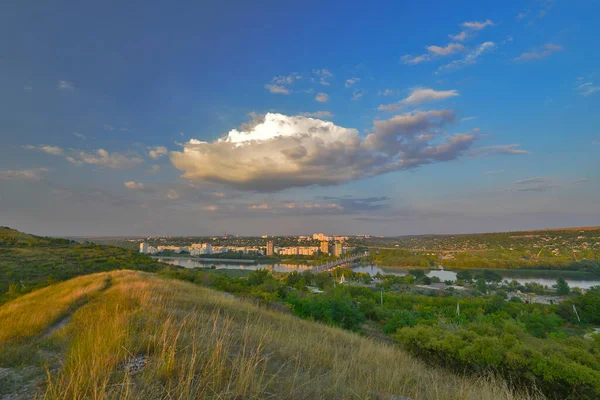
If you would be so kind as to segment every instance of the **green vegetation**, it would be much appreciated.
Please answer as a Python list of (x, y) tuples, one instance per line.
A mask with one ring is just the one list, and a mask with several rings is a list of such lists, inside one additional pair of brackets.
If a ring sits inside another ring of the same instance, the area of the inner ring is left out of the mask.
[[(26, 399), (36, 396), (51, 399), (137, 399), (192, 398), (237, 399), (290, 398), (308, 399), (327, 398), (392, 398), (403, 395), (411, 398), (488, 400), (497, 399), (518, 399), (502, 381), (492, 378), (465, 378), (425, 365), (395, 346), (378, 342), (352, 333), (307, 321), (189, 283), (161, 278), (153, 274), (129, 271), (118, 271), (81, 277), (34, 292), (1, 306), (0, 328), (10, 327), (0, 341), (0, 367), (5, 368), (0, 392), (10, 396), (16, 392)], [(88, 295), (88, 300), (73, 307), (71, 317), (65, 325), (55, 324), (57, 315), (45, 318), (34, 330), (26, 319), (14, 319), (23, 308), (36, 307), (53, 308), (56, 301), (65, 302), (59, 293), (78, 290), (93, 287), (103, 289)], [(253, 283), (264, 285), (270, 279), (267, 274), (258, 273)]]
[(554, 230), (456, 235), (434, 235), (394, 238), (372, 238), (360, 243), (371, 247), (373, 261), (382, 266), (417, 266), (426, 267), (440, 264), (447, 268), (497, 268), (514, 269), (518, 268), (551, 269), (565, 269), (577, 271), (587, 271), (600, 276), (600, 227)]
[[(413, 398), (490, 398), (546, 397), (556, 399), (594, 399), (600, 397), (600, 335), (590, 333), (600, 327), (600, 286), (581, 293), (559, 278), (554, 290), (535, 283), (500, 285), (501, 276), (494, 270), (461, 270), (456, 287), (446, 286), (416, 267), (406, 276), (371, 276), (344, 268), (314, 275), (311, 271), (272, 274), (266, 270), (238, 271), (210, 269), (185, 269), (158, 264), (147, 257), (121, 249), (32, 236), (5, 229), (1, 255), (10, 262), (1, 266), (17, 274), (19, 265), (27, 266), (20, 276), (31, 280), (24, 290), (53, 281), (43, 274), (55, 273), (41, 255), (50, 250), (69, 260), (67, 273), (82, 274), (97, 268), (119, 269), (119, 263), (94, 263), (92, 258), (81, 258), (90, 250), (101, 257), (120, 250), (123, 265), (146, 267), (159, 273), (116, 271), (83, 276), (22, 295), (8, 275), (4, 275), (9, 288), (4, 297), (20, 296), (0, 306), (0, 368), (9, 368), (9, 373), (0, 375), (0, 396), (24, 387), (29, 398), (37, 393), (49, 398), (155, 398), (176, 397), (243, 398), (388, 398), (396, 394)], [(562, 295), (565, 301), (555, 305), (528, 304), (531, 294), (506, 299), (515, 289), (530, 293)], [(143, 371), (133, 375), (127, 365), (143, 360)], [(43, 263), (34, 280), (28, 277), (36, 260)], [(20, 253), (30, 257), (19, 263)], [(235, 295), (220, 294), (212, 289)]]
[(117, 247), (109, 246), (102, 246), (92, 243), (79, 243), (70, 240), (35, 236), (22, 233), (6, 227), (0, 227), (0, 304), (8, 300), (28, 292), (36, 288), (42, 287), (54, 282), (66, 280), (76, 276), (92, 273), (120, 269), (151, 271), (157, 271), (165, 266), (143, 254)]
[[(600, 322), (600, 287), (576, 295), (560, 305), (549, 306), (504, 300), (506, 292), (497, 288), (498, 275), (489, 270), (475, 276), (476, 290), (457, 292), (450, 290), (434, 293), (428, 296), (411, 294), (412, 282), (427, 284), (422, 270), (414, 270), (406, 277), (387, 276), (377, 286), (369, 285), (370, 277), (347, 270), (335, 270), (332, 274), (292, 273), (283, 275), (278, 279), (265, 270), (253, 271), (247, 279), (234, 279), (206, 276), (207, 272), (168, 270), (161, 273), (179, 279), (197, 282), (244, 297), (254, 298), (267, 305), (283, 304), (298, 316), (355, 331), (366, 332), (374, 330), (391, 335), (396, 342), (416, 356), (436, 365), (442, 365), (457, 372), (486, 373), (499, 374), (518, 389), (537, 388), (550, 398), (593, 399), (600, 395), (600, 338), (592, 339), (582, 338), (586, 331)], [(340, 275), (344, 273), (350, 285), (333, 285)], [(310, 286), (319, 288), (323, 293), (311, 294)], [(573, 311), (573, 304), (578, 309), (581, 322)]]

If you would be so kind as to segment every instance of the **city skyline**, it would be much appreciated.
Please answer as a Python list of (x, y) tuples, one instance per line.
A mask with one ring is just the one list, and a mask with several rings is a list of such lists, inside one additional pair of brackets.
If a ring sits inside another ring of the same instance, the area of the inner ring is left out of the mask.
[(295, 5), (273, 2), (257, 7), (244, 2), (204, 5), (188, 2), (175, 9), (153, 1), (117, 12), (100, 4), (67, 3), (30, 6), (18, 3), (0, 5), (2, 29), (0, 68), (0, 224), (36, 234), (59, 236), (198, 236), (228, 233), (243, 235), (300, 235), (309, 232), (336, 232), (341, 235), (394, 235), (490, 232), (600, 225), (600, 181), (598, 161), (600, 146), (600, 54), (591, 50), (600, 31), (593, 16), (600, 14), (600, 3), (590, 2), (531, 1), (497, 3), (473, 1), (456, 11), (450, 4), (374, 3), (364, 5), (309, 2)]

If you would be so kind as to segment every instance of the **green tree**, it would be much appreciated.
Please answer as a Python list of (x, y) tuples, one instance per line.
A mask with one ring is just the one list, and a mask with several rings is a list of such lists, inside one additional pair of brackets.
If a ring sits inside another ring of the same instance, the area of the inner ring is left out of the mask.
[(570, 288), (568, 284), (565, 280), (564, 278), (560, 277), (557, 279), (557, 283), (554, 286), (556, 289), (557, 294), (562, 296), (567, 295), (570, 293)]
[(486, 280), (483, 278), (479, 278), (476, 283), (477, 288), (480, 292), (485, 293), (487, 292), (487, 287)]
[(457, 272), (456, 277), (459, 280), (467, 281), (468, 282), (472, 280), (473, 278), (472, 274), (470, 271), (466, 271), (465, 269), (465, 271), (461, 271)]

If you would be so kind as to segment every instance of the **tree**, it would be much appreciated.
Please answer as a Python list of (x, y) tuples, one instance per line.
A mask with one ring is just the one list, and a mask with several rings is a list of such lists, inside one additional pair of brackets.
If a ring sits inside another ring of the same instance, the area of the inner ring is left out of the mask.
[(568, 284), (565, 280), (564, 278), (560, 277), (557, 279), (557, 283), (554, 286), (556, 289), (557, 294), (562, 296), (567, 295), (570, 293), (570, 288)]
[(411, 275), (417, 279), (419, 279), (425, 276), (425, 272), (422, 270), (409, 270), (409, 274)]
[(487, 286), (486, 282), (484, 278), (479, 278), (476, 283), (477, 288), (480, 292), (485, 293), (487, 292)]
[(471, 281), (473, 277), (470, 271), (459, 271), (458, 273), (457, 271), (456, 278), (459, 280), (467, 281)]

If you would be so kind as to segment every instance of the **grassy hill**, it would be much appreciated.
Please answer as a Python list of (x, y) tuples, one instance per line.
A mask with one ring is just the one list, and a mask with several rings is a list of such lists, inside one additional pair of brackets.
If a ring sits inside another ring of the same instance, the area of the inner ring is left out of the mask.
[(399, 399), (403, 396), (414, 399), (516, 399), (501, 380), (462, 377), (428, 367), (394, 346), (380, 343), (353, 333), (305, 320), (190, 283), (163, 278), (154, 274), (130, 271), (115, 271), (84, 276), (37, 290), (0, 306), (0, 397), (21, 398), (42, 397), (52, 399), (128, 399), (201, 398), (238, 399), (289, 398), (312, 399)]
[(154, 271), (161, 269), (163, 265), (145, 255), (129, 250), (113, 246), (100, 246), (93, 243), (79, 243), (70, 240), (29, 235), (6, 227), (0, 227), (0, 303), (32, 290), (54, 282), (69, 279), (76, 276), (97, 272), (119, 269), (128, 269)]

